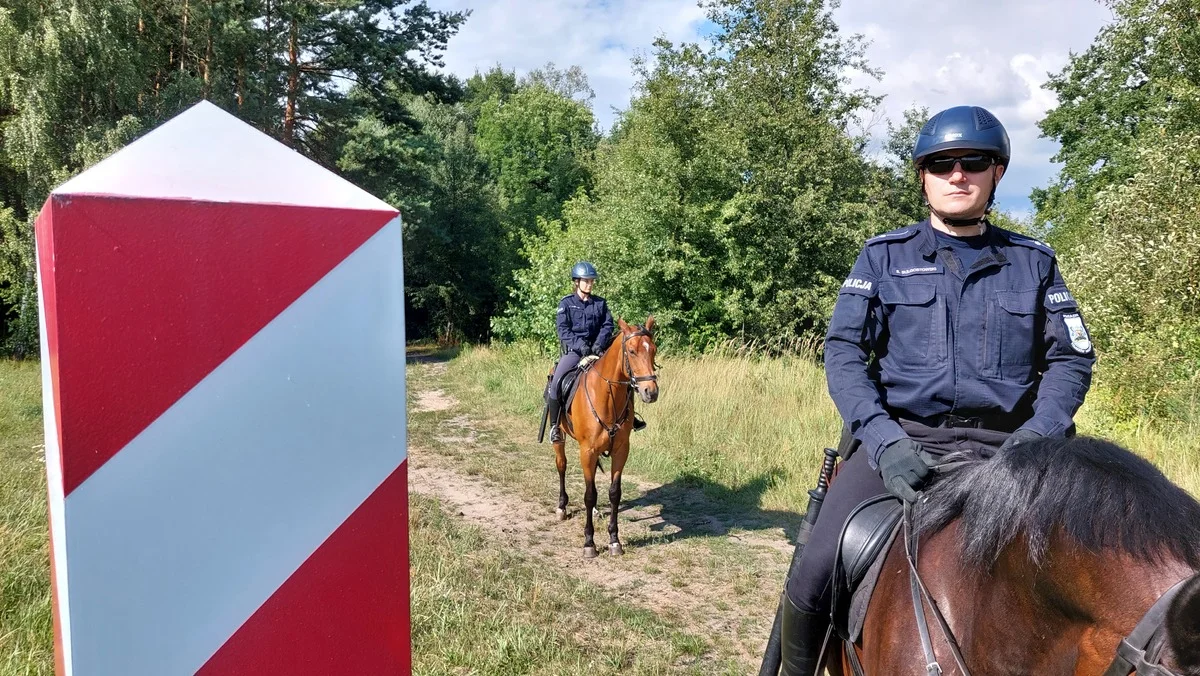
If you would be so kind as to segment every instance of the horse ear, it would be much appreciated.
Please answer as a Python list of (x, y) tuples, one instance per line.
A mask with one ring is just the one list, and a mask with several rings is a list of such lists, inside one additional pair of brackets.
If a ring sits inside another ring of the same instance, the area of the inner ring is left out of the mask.
[(644, 326), (647, 331), (653, 333), (655, 326), (655, 319), (653, 315), (650, 315), (647, 319)]
[(618, 322), (619, 328), (624, 332), (630, 330), (624, 319), (619, 317)]

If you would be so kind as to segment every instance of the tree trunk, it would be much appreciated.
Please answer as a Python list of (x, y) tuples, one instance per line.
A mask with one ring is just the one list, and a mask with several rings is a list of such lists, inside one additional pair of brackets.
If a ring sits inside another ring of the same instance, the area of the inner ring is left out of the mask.
[(187, 46), (187, 34), (189, 14), (189, 0), (184, 0), (182, 19), (181, 46), (180, 53), (180, 62), (179, 67), (180, 71), (184, 71), (185, 67)]
[(289, 146), (293, 145), (294, 139), (295, 123), (299, 81), (298, 20), (293, 17), (290, 24), (288, 54), (289, 59), (288, 66), (288, 82), (286, 96), (286, 103), (282, 141)]
[(214, 0), (209, 0), (209, 14), (207, 26), (207, 35), (205, 52), (205, 56), (203, 62), (203, 81), (202, 98), (208, 99), (211, 91), (211, 64), (213, 57), (213, 36), (212, 17), (214, 10)]

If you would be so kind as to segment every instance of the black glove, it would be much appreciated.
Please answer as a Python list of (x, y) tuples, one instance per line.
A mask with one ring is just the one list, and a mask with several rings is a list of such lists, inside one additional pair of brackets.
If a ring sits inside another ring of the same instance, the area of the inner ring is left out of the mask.
[(597, 344), (590, 347), (590, 353), (598, 357), (603, 356), (605, 350), (603, 346)]
[(1043, 437), (1041, 434), (1032, 430), (1022, 428), (1013, 432), (1010, 436), (999, 448), (998, 453), (1003, 453), (1014, 447)]
[(922, 489), (933, 476), (933, 465), (937, 463), (935, 457), (923, 449), (921, 445), (909, 438), (905, 438), (888, 445), (879, 458), (879, 469), (885, 486), (890, 493), (908, 502), (917, 502), (917, 491)]

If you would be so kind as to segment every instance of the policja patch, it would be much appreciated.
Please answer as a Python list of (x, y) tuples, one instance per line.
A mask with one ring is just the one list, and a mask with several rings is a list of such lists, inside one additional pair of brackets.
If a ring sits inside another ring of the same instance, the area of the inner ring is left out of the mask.
[(1063, 314), (1063, 319), (1071, 344), (1072, 349), (1081, 354), (1086, 354), (1092, 351), (1092, 346), (1089, 335), (1079, 314), (1075, 313)]

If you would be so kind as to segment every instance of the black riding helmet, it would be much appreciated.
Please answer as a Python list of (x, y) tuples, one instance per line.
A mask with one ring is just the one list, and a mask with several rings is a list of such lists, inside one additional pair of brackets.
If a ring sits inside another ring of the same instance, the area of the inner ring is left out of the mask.
[[(920, 130), (913, 151), (912, 161), (919, 171), (925, 158), (936, 153), (949, 150), (976, 150), (995, 157), (998, 164), (1005, 167), (1009, 164), (1011, 153), (1010, 141), (1006, 130), (997, 118), (984, 108), (977, 106), (957, 106), (942, 111), (931, 117)], [(943, 222), (953, 226), (976, 225), (987, 218), (957, 219), (943, 217)], [(986, 206), (989, 212), (995, 199), (996, 187), (994, 183)], [(922, 197), (926, 196), (922, 179)]]
[(578, 279), (595, 279), (599, 276), (595, 268), (589, 261), (579, 261), (571, 268), (571, 277), (573, 280)]
[(996, 157), (1001, 165), (1007, 167), (1010, 159), (1010, 142), (1007, 132), (999, 120), (986, 109), (976, 106), (956, 106), (933, 115), (920, 130), (913, 151), (913, 163), (919, 167), (923, 158), (935, 153), (947, 150), (969, 149), (981, 151)]

